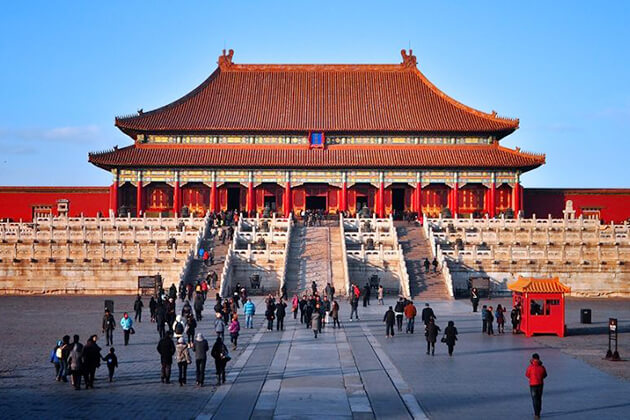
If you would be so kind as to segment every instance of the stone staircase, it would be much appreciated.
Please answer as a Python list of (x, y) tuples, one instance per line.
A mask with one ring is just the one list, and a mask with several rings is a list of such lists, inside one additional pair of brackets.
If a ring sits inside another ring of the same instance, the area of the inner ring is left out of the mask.
[(340, 226), (329, 227), (330, 235), (330, 240), (329, 244), (330, 250), (330, 261), (332, 282), (336, 295), (346, 295), (346, 285), (344, 275), (344, 268), (343, 266)]
[(330, 227), (305, 227), (301, 226), (296, 228), (290, 242), (286, 282), (287, 280), (287, 291), (290, 297), (295, 293), (303, 293), (306, 291), (311, 291), (311, 284), (315, 280), (319, 292), (323, 291), (327, 283), (332, 281), (331, 264), (331, 251), (330, 247), (331, 239)]
[(430, 244), (421, 227), (414, 225), (409, 225), (405, 222), (396, 222), (399, 242), (402, 246), (409, 277), (410, 291), (411, 296), (417, 299), (425, 299), (429, 300), (442, 299), (451, 299), (448, 293), (441, 271), (438, 269), (438, 273), (433, 273), (433, 267), (431, 266), (430, 271), (426, 274), (424, 266), (424, 259), (428, 258), (431, 263), (434, 256), (432, 252)]
[(205, 265), (201, 259), (197, 257), (192, 261), (190, 270), (185, 282), (194, 284), (198, 281), (205, 279), (211, 271), (216, 272), (218, 278), (217, 285), (218, 287), (225, 259), (230, 245), (229, 243), (223, 244), (217, 239), (211, 238), (208, 230), (206, 236), (202, 240), (201, 246), (205, 249), (214, 249), (214, 265)]

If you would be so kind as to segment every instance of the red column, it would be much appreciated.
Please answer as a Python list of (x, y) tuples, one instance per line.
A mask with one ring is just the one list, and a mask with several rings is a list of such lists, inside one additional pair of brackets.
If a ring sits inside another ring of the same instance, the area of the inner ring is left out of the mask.
[(112, 214), (113, 214), (115, 218), (117, 216), (118, 202), (118, 184), (115, 180), (110, 187), (110, 210)]
[(416, 210), (418, 214), (418, 220), (421, 221), (422, 217), (422, 183), (418, 182), (420, 183), (417, 183), (415, 201), (416, 205), (415, 203)]
[(520, 184), (518, 182), (514, 184), (512, 191), (512, 205), (514, 213), (514, 217), (516, 218), (521, 208), (520, 198), (521, 198), (520, 188)]
[(218, 211), (217, 206), (217, 186), (216, 181), (213, 181), (211, 185), (210, 196), (210, 202), (209, 204), (210, 208), (210, 212), (214, 213)]
[(247, 196), (246, 203), (246, 210), (248, 214), (248, 216), (251, 216), (253, 211), (254, 211), (254, 204), (255, 200), (254, 193), (254, 186), (252, 181), (251, 180), (248, 184)]
[(290, 214), (292, 210), (292, 194), (290, 181), (287, 181), (285, 186), (284, 197), (284, 213), (285, 217), (289, 217)]
[(458, 212), (458, 183), (456, 182), (451, 190), (450, 207), (452, 217), (455, 217)]
[(143, 213), (143, 209), (144, 205), (143, 200), (143, 185), (141, 180), (138, 180), (137, 185), (137, 195), (136, 199), (137, 203), (137, 207), (136, 216), (138, 217), (142, 217)]
[(491, 218), (495, 217), (496, 213), (496, 186), (495, 182), (492, 182), (491, 185), (489, 192), (488, 213), (490, 218)]
[(179, 181), (175, 181), (174, 185), (173, 196), (173, 214), (174, 216), (178, 214), (180, 214), (181, 208), (181, 198), (180, 200), (181, 194), (180, 185)]
[(339, 204), (339, 210), (343, 212), (347, 211), (347, 182), (343, 181), (342, 183), (342, 187), (340, 191)]
[(378, 201), (377, 214), (379, 218), (383, 218), (385, 215), (385, 210), (384, 212), (385, 207), (384, 202), (384, 182), (380, 182), (378, 194)]

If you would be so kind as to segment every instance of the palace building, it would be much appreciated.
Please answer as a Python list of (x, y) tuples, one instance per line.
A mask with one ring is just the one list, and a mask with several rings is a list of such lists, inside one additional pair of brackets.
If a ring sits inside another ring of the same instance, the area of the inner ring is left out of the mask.
[(397, 64), (333, 65), (237, 64), (230, 49), (219, 57), (217, 69), (199, 86), (178, 100), (154, 110), (116, 118), (115, 125), (133, 140), (132, 145), (89, 155), (89, 162), (112, 173), (112, 184), (109, 190), (109, 213), (155, 216), (168, 216), (190, 212), (200, 215), (207, 211), (240, 210), (251, 214), (266, 209), (286, 215), (308, 209), (354, 214), (365, 206), (379, 217), (410, 212), (436, 216), (445, 211), (462, 216), (495, 216), (507, 212), (518, 214), (523, 208), (523, 190), (520, 183), (520, 175), (545, 163), (545, 156), (502, 147), (500, 141), (519, 127), (519, 121), (476, 110), (456, 101), (438, 89), (423, 75), (411, 50), (402, 52), (402, 62)]

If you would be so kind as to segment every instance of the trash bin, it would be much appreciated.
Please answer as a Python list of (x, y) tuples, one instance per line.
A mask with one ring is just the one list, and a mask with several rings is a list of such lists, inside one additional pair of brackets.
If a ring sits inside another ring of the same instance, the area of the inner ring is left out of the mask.
[(113, 314), (114, 312), (114, 301), (112, 300), (105, 300), (104, 302), (104, 306), (105, 310), (109, 310), (109, 312)]
[(591, 321), (592, 313), (591, 309), (581, 309), (580, 318), (582, 324), (591, 324)]

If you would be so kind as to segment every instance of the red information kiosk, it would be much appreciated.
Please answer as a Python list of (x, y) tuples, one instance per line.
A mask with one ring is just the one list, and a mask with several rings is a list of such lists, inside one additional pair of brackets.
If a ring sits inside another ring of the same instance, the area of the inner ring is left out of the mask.
[(537, 333), (552, 333), (564, 338), (565, 332), (565, 311), (564, 294), (570, 292), (570, 288), (560, 283), (558, 278), (547, 278), (543, 279), (519, 277), (517, 281), (507, 286), (513, 293), (513, 306), (520, 305), (521, 311), (521, 318), (520, 329), (528, 338)]

